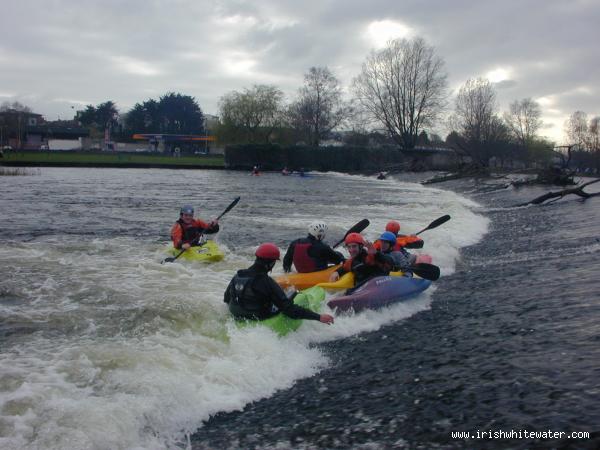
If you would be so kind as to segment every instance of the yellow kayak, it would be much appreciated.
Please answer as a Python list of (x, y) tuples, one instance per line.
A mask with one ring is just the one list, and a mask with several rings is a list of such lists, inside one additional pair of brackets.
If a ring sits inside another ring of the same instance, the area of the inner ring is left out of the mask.
[[(215, 262), (224, 259), (224, 254), (215, 242), (211, 240), (208, 240), (204, 243), (197, 246), (191, 247), (184, 252), (178, 259), (184, 259), (188, 261)], [(171, 246), (169, 246), (169, 254), (174, 257), (182, 251)]]
[(328, 282), (332, 272), (338, 269), (341, 265), (335, 265), (323, 270), (314, 272), (288, 274), (275, 277), (276, 282), (284, 289), (290, 287), (294, 287), (298, 290), (306, 289), (321, 283)]

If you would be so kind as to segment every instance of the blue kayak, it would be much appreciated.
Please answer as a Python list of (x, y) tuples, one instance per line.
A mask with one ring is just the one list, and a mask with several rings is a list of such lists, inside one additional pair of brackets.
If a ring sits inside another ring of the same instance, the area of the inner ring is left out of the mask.
[(350, 294), (334, 298), (328, 301), (328, 306), (339, 311), (343, 311), (351, 309), (355, 311), (359, 311), (363, 309), (377, 309), (415, 296), (425, 290), (431, 285), (431, 281), (415, 277), (401, 276), (383, 276), (370, 279)]

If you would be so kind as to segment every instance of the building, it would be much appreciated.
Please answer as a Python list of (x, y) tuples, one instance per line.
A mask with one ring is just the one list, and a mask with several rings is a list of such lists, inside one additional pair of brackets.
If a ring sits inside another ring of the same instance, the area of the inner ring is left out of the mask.
[(55, 121), (49, 122), (45, 121), (42, 115), (34, 113), (10, 109), (0, 113), (0, 146), (3, 148), (7, 146), (14, 150), (29, 150), (52, 149), (61, 150), (81, 148), (81, 142), (80, 138), (89, 136), (89, 130), (80, 127), (76, 121)]

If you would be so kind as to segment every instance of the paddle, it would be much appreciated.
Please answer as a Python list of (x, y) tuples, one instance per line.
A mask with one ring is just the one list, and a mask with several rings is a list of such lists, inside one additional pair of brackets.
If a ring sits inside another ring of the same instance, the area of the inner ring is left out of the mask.
[[(219, 220), (228, 212), (234, 207), (236, 206), (239, 201), (241, 197), (237, 196), (234, 200), (216, 219), (217, 221)], [(186, 250), (184, 249), (174, 257), (169, 257), (165, 259), (160, 263), (163, 264), (166, 262), (173, 262), (183, 254)]]
[(368, 219), (364, 219), (357, 223), (346, 232), (343, 238), (334, 245), (333, 244), (332, 248), (336, 248), (337, 247), (344, 242), (345, 238), (351, 233), (359, 233), (361, 232), (369, 226), (370, 222)]
[(425, 231), (435, 228), (451, 219), (451, 215), (445, 215), (430, 223), (427, 227), (416, 233), (414, 235), (418, 235)]
[(435, 281), (439, 279), (440, 275), (440, 268), (436, 265), (425, 263), (419, 263), (409, 267), (409, 271), (410, 270), (420, 277), (428, 280)]
[[(442, 224), (446, 222), (451, 218), (448, 214), (435, 220), (428, 226), (422, 230), (411, 236), (415, 236), (427, 230), (435, 228)], [(413, 242), (409, 242), (403, 246), (403, 248), (410, 249), (418, 249), (423, 248), (424, 242), (420, 239)]]

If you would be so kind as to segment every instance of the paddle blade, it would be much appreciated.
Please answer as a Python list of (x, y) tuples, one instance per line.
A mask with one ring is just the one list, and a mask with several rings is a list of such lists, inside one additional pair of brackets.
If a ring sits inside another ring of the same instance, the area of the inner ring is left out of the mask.
[(368, 219), (363, 219), (352, 227), (345, 233), (344, 238), (343, 238), (334, 245), (333, 248), (335, 248), (344, 242), (345, 238), (351, 233), (359, 233), (361, 232), (369, 226), (370, 222)]
[(167, 263), (171, 263), (171, 262), (175, 261), (176, 258), (174, 257), (167, 257), (169, 258), (165, 258), (162, 262), (161, 260), (161, 264)]
[(440, 270), (438, 266), (432, 264), (424, 263), (419, 263), (410, 267), (410, 270), (420, 277), (428, 280), (435, 281), (439, 279), (440, 275)]
[(405, 245), (404, 248), (411, 249), (419, 249), (423, 248), (424, 244), (424, 241), (422, 240), (417, 240), (419, 241), (410, 242)]
[(430, 223), (427, 227), (420, 231), (414, 234), (417, 235), (425, 231), (435, 228), (451, 219), (451, 215), (445, 215)]

